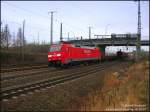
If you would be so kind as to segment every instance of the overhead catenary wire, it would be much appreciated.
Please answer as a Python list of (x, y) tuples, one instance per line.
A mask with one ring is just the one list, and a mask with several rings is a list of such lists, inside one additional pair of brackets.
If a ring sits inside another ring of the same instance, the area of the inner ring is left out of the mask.
[[(42, 17), (49, 20), (49, 17), (38, 13), (34, 12), (30, 10), (25, 9), (21, 7), (7, 2), (2, 2), (10, 6), (14, 7), (18, 9), (20, 9), (31, 14), (33, 14), (39, 17)], [(71, 30), (73, 26), (74, 28), (80, 30), (84, 30), (73, 25), (69, 25), (68, 23), (64, 22), (63, 21), (64, 27), (66, 24), (69, 28), (70, 29), (71, 27)], [(60, 24), (62, 22), (58, 21), (58, 18), (56, 21), (56, 19), (54, 20)], [(73, 31), (72, 30), (72, 32), (73, 32)]]
[[(47, 30), (46, 32), (46, 29), (40, 29), (40, 27), (38, 27), (31, 25), (27, 23), (26, 26), (26, 31), (25, 36), (27, 40), (28, 37), (28, 42), (30, 43), (32, 38), (35, 37), (36, 37), (38, 31), (39, 33), (39, 30), (41, 34), (46, 34)], [(18, 30), (18, 28), (22, 28), (22, 24), (18, 22), (5, 20), (1, 20), (3, 21), (3, 25), (7, 25), (8, 23), (8, 27), (11, 26), (11, 27), (14, 26), (15, 26), (15, 30), (13, 27), (13, 31), (10, 27), (9, 29), (10, 29), (10, 32), (15, 33), (17, 34)], [(15, 37), (11, 40), (14, 41)], [(4, 29), (4, 27), (1, 27), (1, 29)], [(38, 30), (35, 30), (36, 29)]]
[[(18, 22), (14, 21), (5, 20), (1, 20), (6, 24), (11, 23), (19, 25), (21, 27), (22, 24)], [(30, 24), (30, 25), (27, 23), (26, 22), (26, 26), (29, 26), (29, 27), (41, 30), (45, 31), (46, 30), (48, 29), (44, 28), (43, 28), (35, 26)]]
[(18, 9), (20, 9), (31, 14), (33, 14), (39, 17), (43, 17), (44, 18), (49, 19), (49, 17), (38, 13), (36, 12), (30, 11), (32, 10), (25, 9), (21, 7), (7, 2), (3, 2), (4, 4), (14, 7)]
[[(3, 2), (3, 3), (16, 8), (31, 14), (33, 14), (39, 17), (41, 17), (49, 20), (50, 18), (47, 16), (36, 12), (39, 12), (37, 11), (35, 12), (28, 9), (22, 8), (22, 7), (9, 2), (10, 3), (6, 2)], [(73, 35), (77, 34), (71, 29), (76, 29), (83, 32), (85, 30), (86, 33), (87, 31), (85, 27), (85, 29), (77, 27), (76, 25), (72, 25), (71, 23), (71, 25), (64, 21), (63, 22), (63, 29), (68, 29), (68, 31), (66, 30), (67, 31), (66, 34), (66, 36), (69, 31), (70, 34), (71, 35), (70, 31), (71, 33), (72, 31)], [(39, 30), (44, 32), (45, 30), (45, 33), (47, 29), (48, 31), (48, 28), (35, 27), (33, 28), (39, 29)], [(59, 25), (62, 21), (58, 20), (61, 18), (59, 16), (56, 20), (57, 23), (58, 21)], [(28, 25), (30, 24), (26, 24), (26, 28)], [(60, 30), (56, 31), (56, 32), (60, 32), (58, 31)], [(58, 15), (60, 15), (59, 12)], [(31, 27), (33, 26), (31, 25), (30, 25)], [(85, 9), (84, 11), (86, 12)]]

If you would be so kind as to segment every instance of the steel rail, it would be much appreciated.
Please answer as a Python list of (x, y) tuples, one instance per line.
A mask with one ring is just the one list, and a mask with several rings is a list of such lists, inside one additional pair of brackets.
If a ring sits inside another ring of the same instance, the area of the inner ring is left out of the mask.
[(6, 75), (2, 76), (1, 77), (1, 81), (11, 80), (22, 77), (26, 77), (36, 75), (40, 75), (40, 73), (47, 72), (48, 72), (48, 71), (53, 72), (57, 70), (53, 70), (51, 71), (49, 69), (45, 69), (47, 70), (36, 71), (29, 73), (25, 71), (23, 74), (18, 74), (20, 75), (16, 74), (18, 75), (12, 75), (6, 76), (8, 75), (4, 76)]
[[(38, 71), (28, 73), (28, 71), (24, 71), (24, 73), (22, 73), (18, 75), (19, 74), (13, 75), (2, 75), (1, 77), (1, 81), (5, 81), (12, 80), (17, 78), (30, 77), (28, 76), (38, 75), (36, 76), (41, 75), (40, 73), (43, 73), (41, 74), (51, 71), (50, 72), (52, 73), (57, 72), (55, 73), (60, 72), (61, 72), (67, 69), (60, 70), (58, 69), (51, 69), (47, 68), (46, 70)], [(70, 67), (73, 68), (71, 70), (75, 69), (75, 67), (79, 67), (81, 65), (77, 65), (77, 66)]]
[(41, 65), (39, 66), (31, 66), (21, 67), (11, 68), (5, 69), (1, 69), (1, 73), (9, 72), (18, 71), (26, 70), (35, 69), (48, 67), (48, 65)]
[(107, 66), (113, 65), (111, 64), (113, 63), (109, 64), (106, 66), (107, 65), (103, 66), (97, 66), (93, 68), (89, 69), (88, 70), (76, 73), (72, 73), (68, 75), (56, 77), (40, 81), (39, 81), (32, 83), (27, 84), (19, 87), (15, 87), (7, 89), (1, 91), (1, 99), (6, 99), (10, 98), (14, 96), (17, 96), (21, 94), (25, 94), (31, 91), (32, 91), (43, 88), (54, 85), (62, 83), (68, 81), (82, 77), (99, 71), (104, 70), (104, 67), (109, 67)]

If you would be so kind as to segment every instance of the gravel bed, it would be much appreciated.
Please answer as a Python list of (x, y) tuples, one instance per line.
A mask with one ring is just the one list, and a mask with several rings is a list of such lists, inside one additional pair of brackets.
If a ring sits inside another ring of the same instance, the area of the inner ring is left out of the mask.
[[(51, 72), (50, 70), (47, 72), (40, 73), (38, 74), (37, 72), (37, 75), (33, 75), (26, 77), (21, 77), (11, 80), (2, 81), (1, 83), (1, 87), (2, 89), (5, 88), (13, 86), (16, 86), (25, 84), (40, 80), (42, 80), (50, 78), (57, 76), (61, 76), (64, 75), (78, 71), (82, 71), (84, 67), (85, 70), (86, 69), (90, 66), (85, 66), (81, 67), (80, 65), (80, 68), (75, 68), (77, 67), (73, 68), (60, 70), (55, 70), (57, 71)], [(94, 66), (98, 66), (96, 65), (91, 65)]]

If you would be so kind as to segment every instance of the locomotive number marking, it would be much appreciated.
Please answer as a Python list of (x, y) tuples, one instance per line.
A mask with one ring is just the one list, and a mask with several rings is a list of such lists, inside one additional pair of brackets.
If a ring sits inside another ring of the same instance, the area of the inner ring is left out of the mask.
[(91, 53), (91, 50), (84, 50), (84, 53)]

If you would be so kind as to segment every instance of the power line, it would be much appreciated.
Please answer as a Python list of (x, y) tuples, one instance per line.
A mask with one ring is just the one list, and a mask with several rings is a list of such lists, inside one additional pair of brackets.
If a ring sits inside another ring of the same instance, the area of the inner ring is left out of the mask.
[(38, 16), (48, 19), (49, 19), (48, 16), (42, 15), (38, 13), (34, 12), (30, 10), (28, 10), (13, 4), (6, 2), (8, 3), (4, 2), (2, 2), (8, 5), (22, 10), (35, 15)]
[[(65, 22), (63, 22), (64, 26), (63, 24), (64, 28), (66, 26), (69, 28), (69, 32), (73, 32), (75, 35), (74, 31), (71, 31), (70, 29), (74, 28), (79, 31), (86, 31), (86, 30), (73, 25), (71, 25)], [(54, 20), (60, 24), (61, 22), (57, 19)]]
[[(48, 29), (44, 28), (43, 28), (31, 25), (27, 24), (25, 25), (36, 29), (43, 30), (44, 31)], [(2, 20), (3, 22), (5, 21), (5, 23), (6, 24), (12, 23), (22, 26), (22, 24), (14, 21), (10, 21), (6, 20), (6, 21), (4, 20)]]
[[(72, 33), (75, 34), (73, 30), (71, 30), (73, 28), (68, 25), (68, 24), (63, 25), (63, 28), (66, 29), (67, 32), (70, 32)], [(55, 19), (56, 22), (59, 23), (59, 24), (62, 23), (58, 19)], [(65, 28), (65, 27), (68, 27), (68, 28)], [(64, 32), (63, 34), (65, 34)], [(63, 23), (64, 24), (64, 23)], [(69, 30), (68, 29), (69, 29)], [(68, 30), (68, 31), (67, 30)]]
[[(66, 22), (64, 22), (62, 23), (71, 27), (71, 28), (74, 27), (76, 29), (86, 31), (86, 29), (83, 29), (78, 27), (74, 25), (70, 25)], [(63, 16), (59, 14), (61, 16), (59, 18)], [(61, 23), (61, 22), (60, 21), (60, 23)]]
[[(47, 16), (42, 15), (29, 10), (27, 10), (25, 9), (10, 3), (2, 2), (4, 3), (11, 6), (22, 10), (35, 15), (38, 16), (48, 19), (50, 18)], [(70, 27), (68, 28), (70, 28), (74, 27), (75, 29), (84, 30), (82, 29), (72, 25), (70, 25), (67, 23), (63, 23), (64, 24), (68, 26)], [(54, 21), (59, 22), (60, 25), (61, 22), (57, 20), (56, 20)]]
[[(13, 4), (4, 2), (6, 4), (11, 6), (22, 10), (35, 15), (38, 16), (48, 19), (50, 18), (47, 16), (42, 15), (29, 10), (27, 10), (21, 7), (17, 6)], [(69, 25), (68, 23), (62, 23), (68, 26), (69, 28), (69, 29), (73, 27), (76, 29), (80, 30), (84, 30), (80, 28), (73, 25)], [(61, 22), (57, 20), (55, 21), (59, 22), (60, 25)]]
[[(30, 10), (25, 9), (16, 5), (10, 3), (2, 2), (10, 6), (14, 7), (18, 9), (20, 9), (24, 11), (35, 15), (38, 16), (42, 17), (46, 19), (50, 19), (48, 18), (50, 17), (42, 15), (38, 13), (34, 12)], [(86, 30), (73, 25), (69, 25), (68, 23), (64, 22), (63, 21), (64, 26), (68, 26), (69, 28), (69, 30), (73, 28), (72, 27), (76, 29), (77, 30), (83, 31), (81, 30), (85, 31)], [(55, 21), (59, 22), (59, 24), (62, 22), (58, 21), (58, 19)], [(69, 32), (73, 32), (74, 34), (74, 31), (69, 31)], [(19, 24), (20, 26), (20, 23)], [(43, 28), (43, 30), (44, 30), (44, 29)]]
[[(64, 26), (63, 25), (64, 29), (68, 29), (69, 28), (69, 33), (70, 32), (75, 33), (71, 30), (70, 29), (71, 29), (73, 28), (68, 25), (69, 24), (64, 23), (63, 22)], [(60, 24), (61, 22), (57, 19), (54, 20)], [(64, 28), (67, 26), (68, 28)]]

